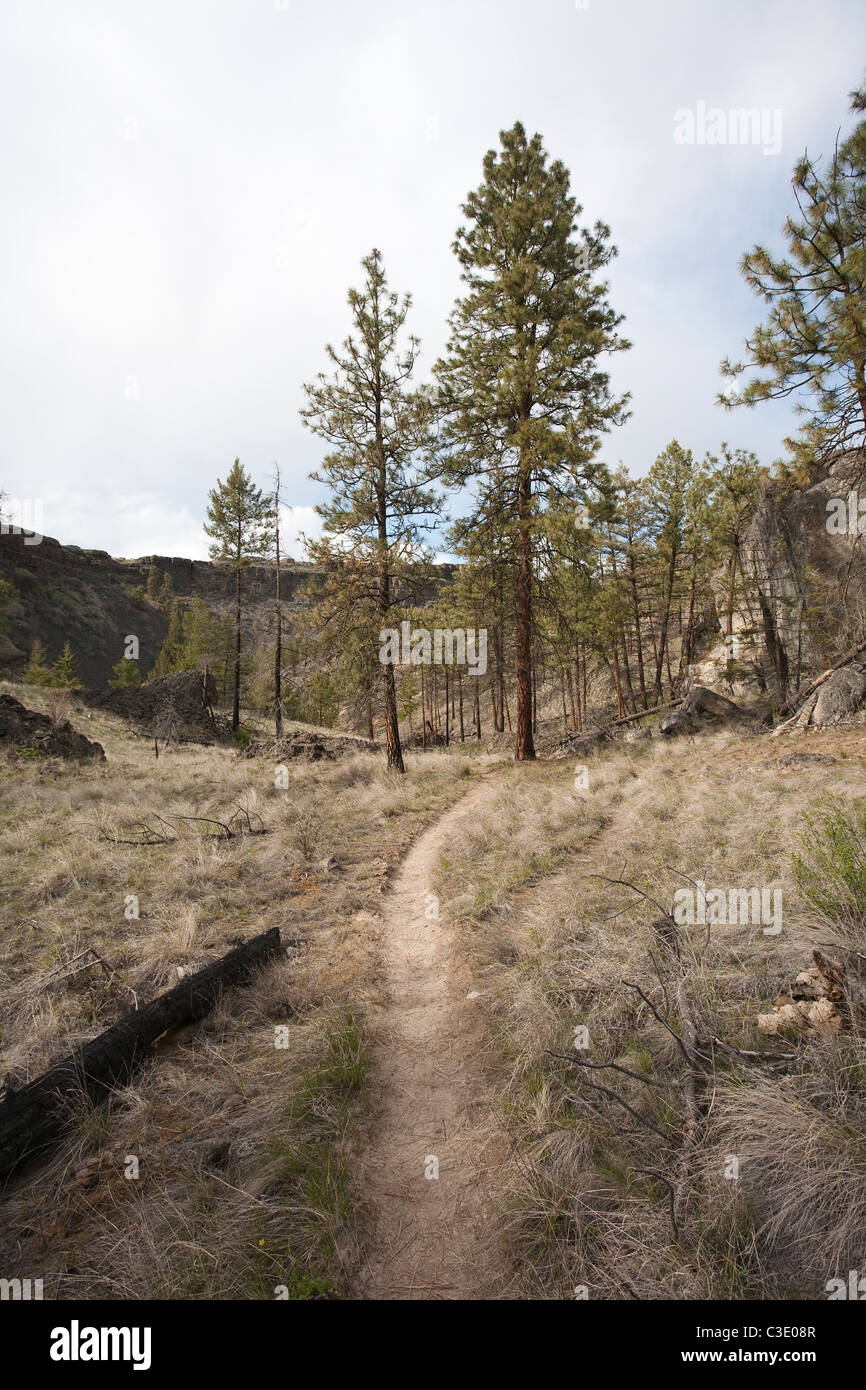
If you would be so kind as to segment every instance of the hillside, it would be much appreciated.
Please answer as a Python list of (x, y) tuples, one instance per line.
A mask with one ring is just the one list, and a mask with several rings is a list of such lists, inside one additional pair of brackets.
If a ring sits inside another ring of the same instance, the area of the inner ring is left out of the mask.
[[(129, 591), (146, 583), (151, 565), (170, 576), (174, 595), (187, 599), (199, 598), (222, 617), (233, 611), (234, 577), (223, 564), (152, 555), (132, 560), (112, 558), (107, 552), (64, 545), (46, 536), (39, 545), (25, 545), (23, 536), (10, 533), (0, 537), (0, 575), (14, 585), (19, 598), (10, 611), (10, 628), (1, 659), (11, 674), (22, 668), (34, 638), (40, 638), (52, 661), (68, 639), (76, 657), (81, 680), (87, 687), (104, 688), (122, 654), (125, 635), (137, 634), (140, 644), (140, 668), (145, 674), (151, 668), (168, 629), (169, 611), (148, 602), (135, 603)], [(244, 573), (244, 599), (248, 632), (254, 637), (269, 631), (272, 621), (274, 594), (274, 566), (254, 563)], [(286, 560), (282, 577), (283, 606), (288, 612), (305, 606), (305, 589), (314, 567)]]

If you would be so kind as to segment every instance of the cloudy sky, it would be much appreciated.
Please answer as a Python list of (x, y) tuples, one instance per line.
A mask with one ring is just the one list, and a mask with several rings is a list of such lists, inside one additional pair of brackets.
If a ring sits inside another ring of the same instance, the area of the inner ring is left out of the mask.
[[(206, 557), (201, 523), (208, 490), (237, 455), (261, 484), (277, 459), (282, 467), (292, 536), (312, 526), (321, 488), (307, 477), (324, 450), (298, 421), (302, 384), (324, 366), (323, 345), (348, 331), (346, 292), (371, 246), (381, 248), (393, 288), (413, 292), (412, 326), (422, 340), (425, 373), (445, 343), (445, 320), (460, 286), (451, 244), (463, 198), (480, 180), (482, 155), (517, 118), (568, 166), (586, 220), (605, 219), (621, 252), (611, 273), (611, 297), (635, 346), (612, 364), (615, 386), (632, 392), (633, 417), (607, 440), (601, 456), (641, 474), (674, 435), (700, 455), (725, 439), (773, 462), (793, 421), (788, 405), (725, 413), (714, 405), (720, 358), (738, 353), (761, 308), (737, 273), (739, 257), (757, 240), (779, 246), (793, 162), (804, 148), (821, 155), (849, 125), (847, 93), (864, 78), (866, 13), (862, 0), (655, 0), (365, 0), (76, 0), (4, 0), (0, 54), (0, 270), (4, 322), (0, 345), (0, 487), (13, 498), (40, 498), (47, 535), (129, 557), (152, 553)], [(760, 107), (781, 137), (750, 144), (678, 144), (676, 112)]]

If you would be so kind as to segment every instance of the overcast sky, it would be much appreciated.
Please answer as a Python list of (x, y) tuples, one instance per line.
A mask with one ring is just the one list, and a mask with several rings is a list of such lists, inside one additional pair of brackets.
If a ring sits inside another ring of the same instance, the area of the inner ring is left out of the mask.
[[(302, 383), (325, 366), (323, 345), (348, 331), (347, 288), (360, 280), (359, 261), (375, 245), (381, 249), (393, 288), (413, 292), (412, 326), (422, 341), (424, 375), (445, 343), (446, 318), (461, 284), (451, 245), (465, 195), (480, 182), (482, 155), (517, 118), (567, 165), (586, 220), (605, 219), (620, 253), (611, 273), (611, 299), (634, 346), (612, 364), (615, 386), (632, 391), (633, 418), (607, 438), (601, 456), (641, 474), (674, 435), (700, 455), (726, 439), (772, 463), (793, 423), (790, 407), (774, 404), (727, 414), (714, 405), (722, 356), (737, 354), (762, 309), (738, 274), (739, 257), (758, 240), (780, 247), (793, 163), (804, 148), (821, 155), (850, 124), (847, 93), (864, 79), (866, 7), (861, 0), (590, 0), (585, 8), (568, 0), (180, 0), (4, 0), (0, 57), (0, 270), (3, 308), (0, 488), (13, 497), (42, 499), (46, 535), (130, 557), (153, 553), (207, 557), (202, 521), (208, 489), (238, 455), (260, 484), (279, 460), (294, 533), (310, 526), (321, 488), (307, 478), (324, 449), (298, 422)], [(707, 108), (755, 107), (781, 113), (781, 144), (677, 144), (675, 114)]]

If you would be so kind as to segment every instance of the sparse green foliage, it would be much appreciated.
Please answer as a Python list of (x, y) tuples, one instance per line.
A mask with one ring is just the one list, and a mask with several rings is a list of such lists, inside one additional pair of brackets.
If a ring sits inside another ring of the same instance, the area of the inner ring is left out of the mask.
[(113, 689), (140, 687), (142, 680), (139, 666), (136, 660), (125, 658), (121, 658), (113, 669), (113, 677), (109, 682), (109, 687)]
[(9, 625), (8, 613), (11, 606), (16, 600), (18, 596), (15, 587), (4, 578), (0, 576), (0, 637), (8, 631)]
[(49, 686), (52, 682), (52, 673), (46, 661), (43, 646), (40, 639), (36, 637), (31, 646), (29, 662), (24, 674), (24, 681), (29, 684), (43, 686)]
[(77, 677), (76, 661), (69, 642), (67, 639), (56, 663), (52, 669), (50, 684), (71, 689), (81, 688), (81, 683)]
[(148, 569), (146, 591), (147, 595), (154, 603), (158, 602), (159, 598), (162, 581), (162, 573), (157, 566), (151, 565)]
[(801, 894), (845, 945), (861, 952), (866, 946), (866, 805), (849, 808), (831, 803), (823, 809), (806, 817), (806, 827), (802, 839), (802, 850), (793, 857), (794, 876)]
[[(807, 153), (797, 163), (792, 181), (797, 211), (784, 222), (789, 254), (778, 258), (759, 245), (743, 257), (742, 272), (748, 284), (769, 307), (768, 317), (746, 342), (748, 362), (722, 362), (722, 372), (733, 377), (753, 367), (758, 371), (736, 395), (719, 394), (719, 403), (726, 406), (745, 404), (802, 393), (812, 397), (812, 408), (798, 402), (798, 411), (808, 416), (798, 440), (787, 440), (797, 462), (808, 470), (816, 458), (825, 461), (847, 449), (859, 448), (866, 439), (866, 120), (862, 120), (832, 154), (824, 171)], [(852, 111), (866, 110), (866, 88), (852, 94)]]
[(241, 574), (252, 560), (270, 555), (273, 545), (273, 516), (271, 503), (253, 483), (237, 458), (224, 481), (219, 481), (209, 494), (205, 533), (212, 538), (209, 550), (211, 558), (227, 563), (235, 574), (236, 586), (235, 613), (235, 648), (232, 729), (237, 730), (240, 720), (240, 699), (242, 632)]
[[(375, 248), (363, 261), (364, 287), (348, 293), (353, 329), (339, 352), (329, 345), (325, 348), (335, 370), (332, 378), (321, 374), (305, 388), (308, 403), (301, 413), (305, 424), (332, 447), (315, 477), (330, 484), (332, 500), (316, 509), (324, 519), (324, 537), (310, 547), (311, 556), (325, 567), (327, 579), (319, 614), (322, 627), (343, 652), (355, 649), (357, 686), (372, 693), (376, 672), (380, 629), (388, 625), (397, 584), (420, 582), (421, 536), (436, 505), (433, 494), (422, 483), (416, 457), (428, 445), (431, 414), (429, 397), (409, 388), (420, 346), (413, 336), (403, 345), (400, 338), (412, 303), (408, 294), (401, 299), (388, 286), (381, 255)], [(389, 768), (403, 772), (393, 663), (380, 664)]]

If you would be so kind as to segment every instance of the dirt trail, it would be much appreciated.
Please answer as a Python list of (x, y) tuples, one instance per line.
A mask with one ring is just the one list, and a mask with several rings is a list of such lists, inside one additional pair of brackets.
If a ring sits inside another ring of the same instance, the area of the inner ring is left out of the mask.
[(376, 1022), (379, 1039), (370, 1080), (380, 1099), (370, 1127), (370, 1140), (360, 1160), (361, 1195), (372, 1220), (364, 1263), (357, 1278), (356, 1296), (369, 1299), (479, 1299), (495, 1295), (499, 1271), (488, 1231), (491, 1203), (491, 1177), (505, 1157), (506, 1142), (491, 1113), (489, 1085), (483, 1073), (484, 1025), (477, 1003), (467, 997), (473, 978), (456, 945), (444, 909), (437, 920), (428, 894), (441, 851), (456, 840), (481, 803), (495, 792), (495, 783), (483, 781), (419, 837), (405, 858), (383, 908), (381, 944), (387, 1002)]

